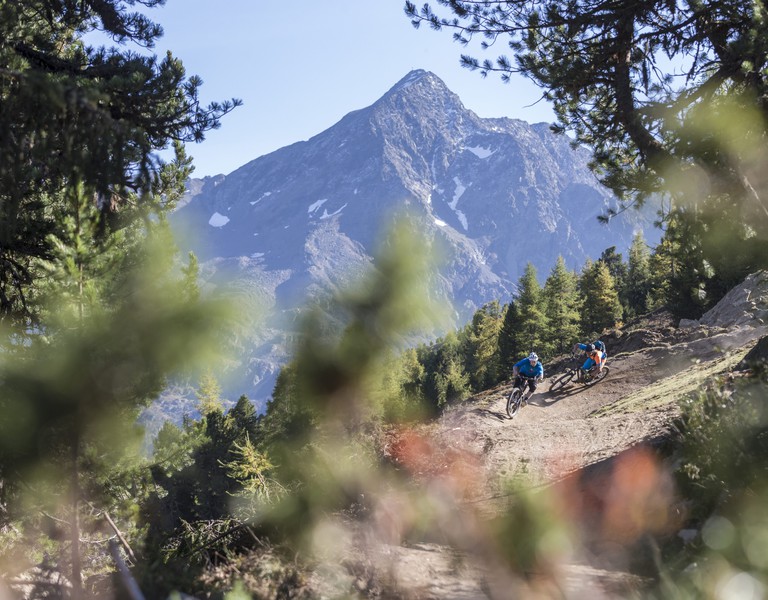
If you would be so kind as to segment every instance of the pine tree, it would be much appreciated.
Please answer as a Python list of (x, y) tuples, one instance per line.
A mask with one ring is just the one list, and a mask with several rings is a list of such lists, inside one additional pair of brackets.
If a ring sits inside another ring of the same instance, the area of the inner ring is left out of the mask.
[(627, 266), (624, 261), (621, 253), (616, 253), (616, 246), (611, 246), (602, 252), (599, 260), (605, 263), (608, 268), (609, 272), (613, 278), (617, 288), (617, 291), (621, 289), (627, 274)]
[(575, 273), (568, 270), (562, 256), (558, 256), (557, 261), (545, 283), (542, 294), (548, 326), (544, 344), (553, 353), (557, 354), (566, 352), (578, 338), (580, 326), (579, 300), (577, 288), (578, 279)]
[(271, 453), (275, 447), (286, 445), (300, 446), (302, 442), (313, 429), (317, 418), (315, 411), (306, 402), (302, 402), (299, 396), (298, 383), (299, 375), (296, 371), (296, 365), (293, 361), (280, 369), (271, 398), (267, 405), (260, 427), (261, 431), (259, 437), (261, 445)]
[(104, 508), (130, 512), (123, 499), (129, 497), (128, 484), (120, 488), (137, 460), (142, 431), (135, 425), (139, 411), (161, 392), (169, 374), (207, 355), (213, 336), (220, 333), (218, 304), (188, 301), (181, 292), (182, 286), (172, 260), (173, 250), (167, 246), (166, 223), (157, 220), (124, 228), (104, 240), (99, 235), (100, 213), (82, 187), (74, 182), (70, 193), (61, 199), (62, 212), (60, 234), (49, 239), (51, 256), (38, 265), (39, 313), (46, 326), (28, 333), (23, 343), (8, 342), (6, 357), (0, 368), (0, 468), (5, 489), (22, 486), (34, 494), (12, 496), (7, 507), (16, 515), (57, 514), (69, 522), (72, 597), (81, 598), (83, 562), (96, 547), (82, 544), (86, 502), (94, 502)]
[[(140, 12), (128, 12), (126, 3), (110, 0), (53, 3), (46, 0), (26, 0), (22, 2), (3, 2), (0, 18), (0, 218), (0, 318), (23, 326), (36, 316), (28, 301), (36, 279), (35, 262), (53, 257), (48, 236), (58, 232), (62, 194), (77, 181), (99, 212), (98, 229), (101, 236), (172, 206), (188, 174), (180, 161), (175, 169), (167, 169), (158, 152), (173, 146), (181, 151), (181, 142), (201, 141), (208, 130), (218, 127), (220, 118), (240, 103), (234, 100), (202, 106), (199, 99), (200, 78), (187, 77), (182, 62), (168, 53), (162, 60), (152, 54), (136, 52), (130, 44), (150, 49), (162, 34), (162, 28)], [(83, 40), (86, 34), (99, 31), (122, 46), (103, 47)]]
[(699, 318), (714, 299), (707, 297), (707, 287), (714, 274), (710, 266), (705, 259), (703, 249), (704, 225), (697, 216), (686, 211), (677, 210), (670, 213), (666, 221), (666, 231), (651, 260), (654, 293), (658, 304), (664, 304), (676, 317)]

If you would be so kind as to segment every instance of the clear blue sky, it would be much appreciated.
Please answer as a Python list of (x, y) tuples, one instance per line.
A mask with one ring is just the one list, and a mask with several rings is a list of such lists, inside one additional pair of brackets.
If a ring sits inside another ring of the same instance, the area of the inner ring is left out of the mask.
[(416, 31), (403, 11), (404, 0), (283, 0), (267, 2), (260, 0), (168, 0), (166, 6), (147, 13), (166, 30), (154, 51), (162, 56), (168, 48), (183, 61), (188, 73), (202, 77), (201, 99), (203, 103), (237, 97), (245, 104), (223, 118), (221, 129), (209, 132), (204, 142), (187, 147), (196, 162), (195, 178), (222, 173), (227, 174), (251, 160), (295, 142), (306, 140), (333, 125), (349, 112), (369, 106), (412, 69), (423, 69), (434, 72), (461, 98), (465, 106), (482, 117), (510, 117), (532, 122), (553, 121), (551, 107), (543, 100), (537, 103), (541, 93), (532, 83), (521, 77), (506, 85), (495, 74), (483, 79), (479, 73), (459, 67), (460, 53), (493, 59), (506, 49), (499, 47), (484, 52), (477, 44), (467, 48), (453, 42), (450, 31), (435, 32), (424, 25)]

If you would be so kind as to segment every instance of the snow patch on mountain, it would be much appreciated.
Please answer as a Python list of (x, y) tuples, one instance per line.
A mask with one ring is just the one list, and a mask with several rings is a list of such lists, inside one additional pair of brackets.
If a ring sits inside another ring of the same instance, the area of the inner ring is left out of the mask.
[(465, 213), (457, 209), (457, 205), (459, 200), (466, 190), (466, 188), (458, 177), (454, 177), (453, 181), (456, 185), (454, 196), (452, 201), (448, 203), (450, 207), (454, 212), (462, 225), (464, 230), (468, 231), (468, 221)]
[(481, 159), (485, 159), (491, 156), (497, 152), (488, 148), (478, 146), (476, 147), (467, 147), (464, 149), (469, 151), (479, 158)]
[(346, 203), (338, 209), (332, 213), (328, 213), (327, 209), (324, 209), (323, 215), (320, 218), (321, 220), (328, 219), (332, 217), (340, 214), (345, 207), (346, 209), (347, 203)]
[(272, 191), (268, 191), (268, 192), (263, 193), (259, 198), (253, 201), (249, 201), (251, 205), (254, 205), (258, 203), (265, 198), (266, 198), (272, 195)]
[(308, 214), (312, 214), (318, 210), (326, 201), (327, 203), (327, 199), (320, 199), (308, 207)]
[(227, 217), (216, 212), (209, 218), (208, 224), (213, 227), (219, 228), (225, 226), (231, 220)]

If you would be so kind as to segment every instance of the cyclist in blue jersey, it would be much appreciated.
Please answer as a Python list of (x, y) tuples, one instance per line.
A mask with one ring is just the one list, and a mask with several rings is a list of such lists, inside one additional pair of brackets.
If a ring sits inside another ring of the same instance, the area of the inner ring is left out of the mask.
[[(513, 386), (524, 389), (526, 382), (530, 390), (526, 398), (530, 398), (536, 390), (537, 383), (543, 379), (544, 375), (544, 370), (543, 365), (539, 360), (536, 352), (531, 352), (527, 357), (521, 360), (513, 366), (513, 375), (515, 379)], [(524, 377), (531, 379), (522, 379)]]

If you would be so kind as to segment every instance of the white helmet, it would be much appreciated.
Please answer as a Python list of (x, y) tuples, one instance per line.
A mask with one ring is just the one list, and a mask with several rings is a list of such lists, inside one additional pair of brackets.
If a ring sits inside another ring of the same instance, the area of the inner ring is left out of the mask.
[(531, 352), (528, 357), (528, 360), (532, 362), (536, 362), (538, 361), (538, 357), (536, 353), (535, 352)]

